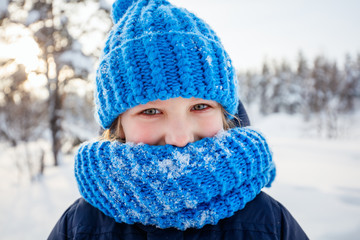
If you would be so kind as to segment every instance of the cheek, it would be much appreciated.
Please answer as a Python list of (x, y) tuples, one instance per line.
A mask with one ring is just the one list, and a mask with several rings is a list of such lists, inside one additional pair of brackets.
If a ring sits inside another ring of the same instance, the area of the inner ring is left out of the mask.
[(159, 131), (156, 131), (156, 129), (154, 126), (150, 126), (147, 124), (137, 122), (133, 122), (127, 126), (124, 130), (124, 131), (126, 142), (143, 143), (152, 145), (156, 143), (158, 140), (159, 136)]
[(223, 122), (221, 114), (219, 115), (217, 114), (213, 116), (208, 118), (206, 118), (201, 120), (198, 125), (199, 126), (200, 134), (202, 138), (207, 137), (212, 137), (221, 130), (223, 129)]

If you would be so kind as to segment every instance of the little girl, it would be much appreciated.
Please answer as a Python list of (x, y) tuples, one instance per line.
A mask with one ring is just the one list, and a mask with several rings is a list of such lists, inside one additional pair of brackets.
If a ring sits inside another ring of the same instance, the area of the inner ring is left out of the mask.
[(238, 97), (236, 74), (229, 57), (215, 33), (206, 23), (187, 10), (175, 7), (165, 0), (118, 0), (113, 5), (112, 14), (114, 25), (108, 37), (97, 73), (95, 94), (96, 118), (105, 131), (100, 140), (82, 144), (75, 158), (75, 175), (82, 198), (76, 201), (62, 216), (50, 234), (49, 239), (260, 239), (309, 239), (292, 216), (280, 203), (261, 191), (265, 187), (270, 187), (275, 177), (275, 167), (267, 142), (261, 134), (249, 128), (236, 126), (238, 116), (242, 125), (247, 125), (247, 116)]

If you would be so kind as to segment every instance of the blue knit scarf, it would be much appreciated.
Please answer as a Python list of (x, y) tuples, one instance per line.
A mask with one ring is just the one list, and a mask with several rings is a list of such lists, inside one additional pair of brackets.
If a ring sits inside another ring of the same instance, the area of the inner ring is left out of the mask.
[(181, 230), (193, 227), (200, 228), (207, 224), (216, 224), (220, 220), (231, 216), (237, 211), (241, 209), (259, 193), (264, 186), (269, 187), (275, 177), (275, 168), (269, 148), (263, 136), (250, 128), (235, 128), (227, 131), (222, 131), (212, 138), (205, 138), (181, 148), (169, 145), (159, 146), (152, 146), (145, 144), (122, 143), (107, 141), (86, 142), (80, 147), (75, 160), (75, 174), (81, 195), (89, 203), (117, 221), (130, 224), (139, 223), (146, 225), (154, 225), (160, 228), (174, 227)]

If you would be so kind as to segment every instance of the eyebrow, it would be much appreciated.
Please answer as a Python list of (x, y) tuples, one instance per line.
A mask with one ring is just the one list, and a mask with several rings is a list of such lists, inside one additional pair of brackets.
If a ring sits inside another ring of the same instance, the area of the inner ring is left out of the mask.
[(142, 107), (151, 106), (161, 106), (165, 104), (160, 100), (156, 100), (156, 101), (145, 103), (147, 104), (138, 105)]
[[(147, 108), (154, 108), (161, 107), (165, 105), (164, 101), (160, 100), (154, 100), (156, 101), (148, 102), (148, 103), (136, 106), (136, 107)], [(190, 104), (194, 104), (192, 103), (196, 102), (200, 103), (203, 102), (205, 103), (214, 102), (218, 104), (216, 101), (203, 99), (197, 98), (189, 98), (190, 102)]]

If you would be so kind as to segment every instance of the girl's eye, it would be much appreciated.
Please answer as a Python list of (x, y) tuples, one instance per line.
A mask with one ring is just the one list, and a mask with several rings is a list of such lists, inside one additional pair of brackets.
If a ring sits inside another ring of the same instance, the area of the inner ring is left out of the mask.
[(142, 114), (149, 115), (155, 115), (160, 113), (161, 112), (157, 109), (153, 108), (149, 109), (147, 109), (143, 111), (142, 110)]
[(207, 109), (209, 106), (206, 104), (198, 104), (194, 105), (192, 110), (198, 111), (201, 110)]

